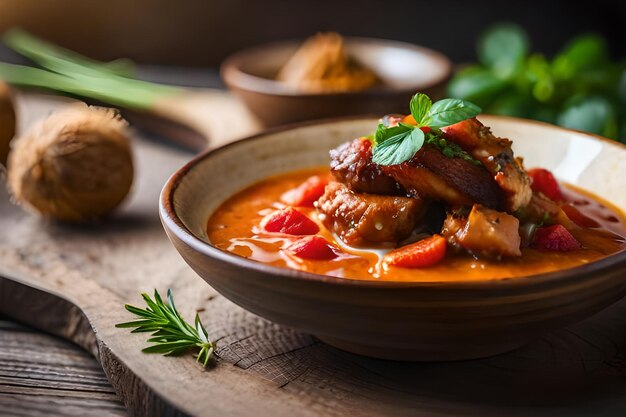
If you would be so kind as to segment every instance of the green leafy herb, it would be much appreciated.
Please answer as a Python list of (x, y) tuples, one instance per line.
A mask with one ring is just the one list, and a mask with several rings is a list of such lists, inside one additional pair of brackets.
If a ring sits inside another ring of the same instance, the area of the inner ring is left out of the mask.
[(480, 113), (481, 109), (472, 103), (458, 99), (445, 99), (433, 103), (427, 95), (419, 93), (412, 97), (410, 104), (410, 111), (417, 125), (406, 124), (401, 122), (396, 126), (388, 127), (383, 124), (379, 124), (374, 136), (373, 161), (380, 165), (395, 165), (409, 160), (420, 150), (425, 143), (432, 144), (441, 150), (443, 154), (450, 158), (457, 157), (477, 162), (457, 145), (450, 143), (441, 138), (440, 128), (474, 117)]
[(477, 106), (470, 102), (459, 99), (447, 98), (449, 99), (440, 100), (433, 104), (429, 112), (429, 116), (430, 122), (428, 126), (435, 129), (451, 125), (476, 116), (481, 112), (481, 109)]
[(167, 294), (167, 302), (163, 301), (159, 293), (155, 289), (153, 301), (147, 293), (141, 294), (148, 307), (144, 309), (126, 304), (125, 308), (130, 312), (138, 316), (137, 320), (116, 324), (117, 328), (134, 328), (131, 333), (144, 332), (153, 333), (147, 341), (154, 344), (142, 350), (146, 353), (158, 353), (176, 356), (184, 353), (192, 349), (199, 349), (196, 360), (205, 367), (214, 352), (215, 344), (208, 339), (208, 333), (201, 322), (198, 313), (193, 326), (185, 321), (175, 307), (173, 296), (170, 289)]
[[(372, 161), (381, 165), (395, 165), (406, 161), (413, 157), (417, 151), (419, 151), (424, 144), (425, 136), (423, 131), (406, 125), (399, 125), (404, 128), (401, 132), (389, 137), (385, 137), (384, 140), (378, 141), (374, 149)], [(393, 128), (386, 130), (392, 130)]]
[(429, 112), (433, 104), (431, 99), (425, 94), (416, 94), (410, 102), (410, 109), (411, 113), (418, 125), (422, 126), (427, 124), (429, 122), (428, 119)]
[(483, 102), (487, 102), (493, 97), (498, 96), (507, 85), (507, 82), (498, 77), (489, 69), (483, 68), (479, 66), (469, 66), (459, 71), (448, 85), (449, 94), (456, 97), (461, 97), (467, 100), (478, 103)]
[(517, 25), (509, 23), (503, 23), (493, 26), (491, 30), (480, 38), (478, 44), (478, 53), (480, 61), (486, 66), (490, 68), (497, 74), (502, 77), (506, 77), (512, 74), (523, 61), (528, 49), (528, 42), (527, 37), (523, 30)]
[(593, 97), (583, 101), (570, 105), (559, 115), (557, 121), (562, 126), (577, 130), (597, 132), (608, 137), (615, 137), (618, 128), (614, 110), (610, 103), (605, 99), (601, 97)]
[(438, 135), (429, 135), (425, 142), (438, 148), (446, 157), (451, 158), (460, 158), (469, 162), (475, 165), (481, 165), (481, 162), (475, 159), (458, 145), (456, 143), (450, 142)]
[(567, 79), (599, 66), (605, 66), (610, 60), (607, 46), (605, 40), (599, 36), (591, 34), (578, 37), (566, 45), (560, 53), (554, 57), (552, 64), (553, 72), (556, 77), (563, 79)]
[(576, 37), (569, 42), (551, 59), (541, 54), (531, 52), (526, 34), (520, 27), (512, 24), (500, 24), (490, 28), (478, 39), (477, 46), (478, 64), (470, 66), (458, 72), (448, 84), (448, 95), (476, 103), (488, 113), (536, 119), (598, 134), (626, 142), (626, 61), (611, 61), (606, 40), (595, 34), (587, 34)]

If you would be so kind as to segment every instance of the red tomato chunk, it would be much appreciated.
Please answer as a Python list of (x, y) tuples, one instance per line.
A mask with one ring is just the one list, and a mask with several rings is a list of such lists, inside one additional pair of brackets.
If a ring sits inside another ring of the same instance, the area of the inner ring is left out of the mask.
[(546, 169), (536, 168), (527, 171), (529, 176), (532, 180), (531, 187), (535, 192), (541, 192), (547, 197), (554, 201), (562, 201), (564, 198), (558, 182), (552, 173)]
[(277, 211), (267, 216), (262, 222), (262, 226), (265, 231), (273, 233), (281, 233), (295, 235), (313, 235), (320, 231), (318, 225), (308, 217), (292, 207), (287, 207), (287, 208)]
[(439, 235), (434, 235), (430, 237), (394, 250), (385, 255), (383, 262), (389, 265), (406, 268), (424, 268), (435, 265), (444, 259), (446, 252), (447, 243), (445, 238)]
[(286, 251), (302, 259), (321, 260), (330, 260), (337, 257), (336, 249), (322, 237), (314, 235), (303, 238), (293, 243), (285, 249)]
[(310, 177), (303, 183), (299, 186), (286, 192), (281, 195), (281, 201), (288, 205), (306, 207), (313, 207), (315, 201), (316, 201), (323, 195), (325, 187), (328, 182), (328, 178), (323, 176), (316, 175)]
[(565, 252), (580, 249), (581, 245), (565, 227), (557, 224), (552, 226), (539, 228), (536, 232), (533, 242), (531, 246), (540, 250)]

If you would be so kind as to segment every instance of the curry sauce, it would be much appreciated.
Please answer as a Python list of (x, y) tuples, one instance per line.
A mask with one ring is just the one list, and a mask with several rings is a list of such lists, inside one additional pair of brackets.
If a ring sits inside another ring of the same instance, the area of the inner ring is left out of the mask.
[(353, 279), (368, 280), (426, 282), (488, 280), (520, 277), (570, 268), (589, 263), (626, 249), (626, 222), (622, 213), (616, 208), (585, 191), (570, 185), (562, 186), (566, 200), (584, 215), (598, 223), (598, 227), (573, 230), (572, 234), (582, 245), (581, 249), (567, 252), (553, 252), (541, 251), (531, 248), (522, 248), (522, 257), (497, 259), (477, 259), (467, 254), (448, 252), (444, 261), (432, 267), (420, 269), (408, 269), (385, 265), (380, 261), (383, 254), (392, 248), (388, 247), (356, 248), (347, 246), (325, 227), (314, 208), (297, 208), (320, 226), (320, 235), (341, 249), (341, 255), (332, 260), (305, 260), (291, 255), (282, 250), (302, 236), (281, 235), (264, 232), (259, 225), (264, 217), (278, 209), (285, 208), (279, 197), (286, 191), (296, 187), (312, 175), (327, 175), (328, 167), (317, 168), (286, 173), (263, 180), (241, 191), (224, 202), (210, 217), (207, 224), (207, 234), (211, 243), (219, 249), (259, 262), (279, 267), (296, 269), (313, 273)]

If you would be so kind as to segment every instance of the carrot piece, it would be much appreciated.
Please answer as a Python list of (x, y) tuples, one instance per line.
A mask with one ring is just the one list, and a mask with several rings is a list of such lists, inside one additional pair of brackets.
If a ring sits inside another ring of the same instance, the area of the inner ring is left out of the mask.
[(305, 215), (292, 207), (287, 207), (287, 208), (277, 211), (267, 216), (262, 220), (261, 225), (265, 231), (273, 233), (280, 233), (296, 235), (313, 235), (320, 231), (317, 224)]
[(297, 187), (282, 194), (280, 198), (283, 203), (293, 206), (308, 207), (313, 207), (314, 203), (323, 195), (325, 187), (328, 182), (328, 177), (316, 175), (310, 177), (304, 182)]
[(531, 188), (536, 192), (541, 192), (547, 197), (554, 201), (562, 201), (564, 198), (558, 182), (552, 173), (546, 169), (536, 168), (527, 171), (528, 174), (532, 181)]
[(337, 257), (336, 249), (321, 236), (313, 235), (298, 240), (286, 248), (286, 251), (302, 259), (321, 260), (330, 260)]
[[(417, 126), (417, 122), (412, 114), (410, 114), (402, 118), (401, 122), (405, 124), (410, 125)], [(428, 126), (423, 126), (419, 128), (425, 133), (429, 133), (432, 129)]]
[(564, 226), (558, 224), (553, 226), (538, 228), (531, 246), (540, 250), (565, 252), (580, 249), (581, 245), (574, 237)]
[(444, 259), (447, 246), (446, 239), (437, 234), (430, 237), (394, 250), (386, 254), (383, 259), (383, 262), (390, 265), (407, 268), (422, 268), (429, 267), (438, 263)]
[(408, 114), (410, 115), (406, 115), (401, 121), (402, 123), (412, 125), (417, 125), (417, 123), (412, 114)]

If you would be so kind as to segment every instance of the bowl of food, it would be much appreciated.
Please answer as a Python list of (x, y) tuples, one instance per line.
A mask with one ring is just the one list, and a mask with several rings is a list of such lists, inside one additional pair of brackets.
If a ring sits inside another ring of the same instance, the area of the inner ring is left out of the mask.
[(174, 174), (163, 188), (159, 211), (167, 234), (186, 262), (217, 291), (242, 307), (269, 320), (311, 334), (340, 349), (379, 358), (406, 360), (459, 360), (499, 354), (519, 347), (548, 331), (587, 317), (621, 298), (626, 292), (626, 193), (626, 146), (603, 138), (534, 121), (476, 114), (480, 110), (468, 103), (449, 99), (434, 103), (419, 94), (411, 102), (411, 115), (310, 122), (261, 133), (200, 155)]
[(451, 73), (451, 62), (443, 55), (430, 49), (403, 42), (379, 39), (349, 37), (345, 38), (333, 33), (318, 35), (304, 42), (292, 41), (269, 44), (238, 52), (226, 59), (221, 66), (221, 75), (227, 85), (267, 127), (314, 119), (363, 114), (379, 114), (403, 111), (409, 99), (415, 91), (423, 91), (433, 96), (440, 96)]

